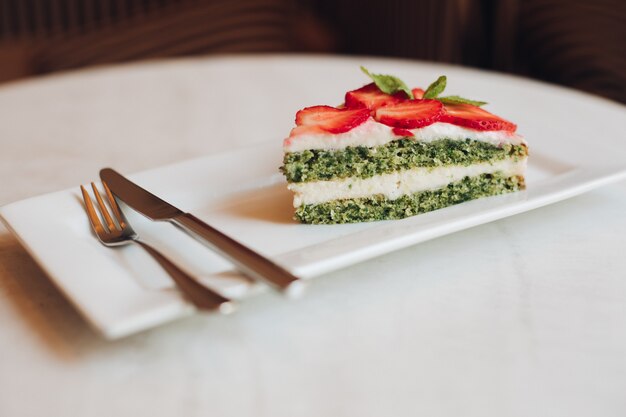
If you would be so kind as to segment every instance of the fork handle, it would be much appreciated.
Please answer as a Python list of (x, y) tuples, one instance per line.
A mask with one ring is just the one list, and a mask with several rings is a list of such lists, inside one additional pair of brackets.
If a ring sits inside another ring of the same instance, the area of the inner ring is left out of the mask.
[(273, 287), (284, 291), (286, 295), (294, 297), (300, 295), (305, 287), (304, 282), (282, 267), (237, 241), (233, 239), (189, 213), (184, 213), (172, 218), (172, 223), (229, 260), (246, 275), (257, 280), (261, 280)]
[(230, 313), (234, 308), (233, 302), (201, 284), (154, 248), (141, 240), (133, 240), (150, 254), (166, 271), (184, 294), (198, 309), (207, 310), (216, 310), (223, 313)]

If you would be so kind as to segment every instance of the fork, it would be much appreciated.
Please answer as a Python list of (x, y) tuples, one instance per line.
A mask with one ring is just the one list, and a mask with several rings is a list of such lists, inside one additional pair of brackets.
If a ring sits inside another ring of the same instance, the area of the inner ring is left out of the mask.
[(158, 251), (151, 246), (139, 239), (138, 235), (132, 228), (123, 214), (106, 183), (102, 183), (107, 199), (115, 220), (111, 216), (94, 182), (92, 182), (91, 186), (101, 214), (106, 224), (102, 223), (86, 188), (81, 185), (81, 190), (88, 217), (92, 227), (100, 242), (105, 246), (113, 247), (136, 243), (144, 249), (163, 267), (186, 297), (190, 301), (200, 310), (214, 310), (224, 314), (232, 312), (236, 307), (235, 303), (201, 284)]

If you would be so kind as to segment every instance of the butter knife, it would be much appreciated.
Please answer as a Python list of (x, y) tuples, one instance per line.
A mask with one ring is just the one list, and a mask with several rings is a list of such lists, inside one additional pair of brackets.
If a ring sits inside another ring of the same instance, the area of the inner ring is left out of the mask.
[(190, 213), (186, 213), (132, 182), (111, 168), (105, 168), (100, 171), (100, 177), (107, 185), (114, 195), (129, 206), (153, 221), (165, 221), (170, 222), (230, 261), (242, 272), (249, 277), (266, 283), (292, 297), (300, 295), (305, 287), (304, 282), (279, 265), (207, 224)]

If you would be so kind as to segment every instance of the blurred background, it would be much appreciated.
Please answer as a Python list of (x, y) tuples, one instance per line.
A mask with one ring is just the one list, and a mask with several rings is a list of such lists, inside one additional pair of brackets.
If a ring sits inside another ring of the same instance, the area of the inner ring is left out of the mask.
[(170, 57), (232, 53), (327, 53), (373, 55), (452, 63), (520, 74), (576, 88), (626, 103), (626, 0), (336, 0), (332, 1), (296, 0), (0, 0), (0, 83), (56, 72), (97, 65)]

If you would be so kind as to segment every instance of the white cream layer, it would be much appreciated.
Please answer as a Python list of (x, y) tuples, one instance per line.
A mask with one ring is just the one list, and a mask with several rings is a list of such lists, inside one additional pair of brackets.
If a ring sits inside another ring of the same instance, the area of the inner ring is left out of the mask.
[[(338, 134), (304, 134), (285, 139), (283, 146), (284, 152), (298, 152), (311, 149), (321, 149), (325, 150), (336, 149), (344, 149), (348, 147), (361, 146), (369, 147), (380, 146), (403, 137), (394, 134), (392, 128), (370, 118), (359, 126), (347, 132)], [(438, 122), (425, 127), (410, 130), (414, 136), (414, 140), (428, 142), (444, 138), (455, 140), (463, 140), (467, 138), (492, 144), (497, 146), (507, 143), (515, 145), (525, 143), (523, 137), (517, 134), (506, 131), (481, 131), (465, 128), (448, 123)]]
[(381, 194), (390, 199), (396, 199), (404, 195), (440, 188), (451, 182), (459, 181), (467, 176), (472, 177), (492, 173), (500, 172), (506, 176), (523, 175), (526, 167), (526, 158), (521, 158), (517, 160), (507, 159), (491, 163), (474, 164), (469, 166), (450, 166), (434, 168), (417, 168), (380, 175), (365, 179), (349, 178), (337, 180), (296, 183), (289, 183), (288, 188), (294, 192), (294, 207), (298, 207), (303, 204), (316, 204), (339, 199), (361, 198)]

